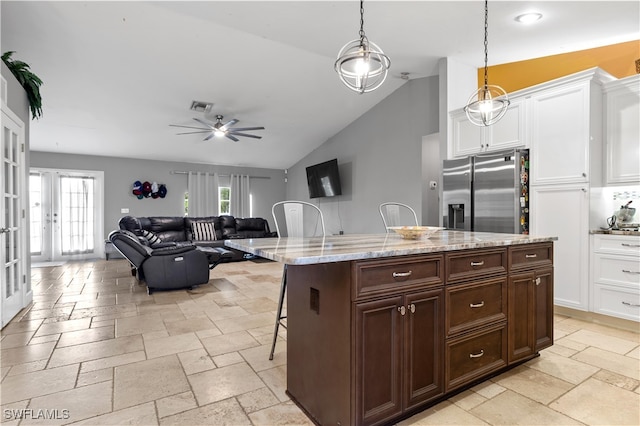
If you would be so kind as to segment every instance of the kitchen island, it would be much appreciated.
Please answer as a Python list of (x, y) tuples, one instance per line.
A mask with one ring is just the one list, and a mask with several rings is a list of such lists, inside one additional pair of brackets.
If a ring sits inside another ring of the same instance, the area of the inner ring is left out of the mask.
[(440, 231), (428, 239), (406, 240), (395, 234), (333, 236), (329, 237), (226, 240), (227, 246), (287, 264), (287, 393), (318, 424), (390, 424), (416, 413), (461, 390), (537, 356), (538, 351), (553, 344), (553, 238), (505, 234)]

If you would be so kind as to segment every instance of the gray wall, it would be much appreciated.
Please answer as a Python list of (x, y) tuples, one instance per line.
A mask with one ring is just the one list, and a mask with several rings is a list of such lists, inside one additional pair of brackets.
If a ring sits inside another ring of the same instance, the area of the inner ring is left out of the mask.
[[(288, 169), (287, 198), (309, 201), (305, 167), (337, 157), (340, 170), (342, 185), (342, 196), (310, 200), (322, 209), (328, 234), (337, 234), (341, 230), (347, 233), (370, 233), (385, 232), (377, 209), (381, 202), (396, 201), (408, 204), (414, 208), (419, 218), (423, 217), (422, 156), (422, 137), (438, 131), (439, 115), (439, 85), (437, 75), (409, 81), (318, 148)], [(422, 223), (426, 225), (438, 225), (434, 223)]]
[[(283, 200), (285, 195), (284, 170), (221, 166), (201, 164), (167, 162), (141, 159), (64, 154), (45, 152), (31, 152), (31, 167), (102, 171), (104, 172), (104, 227), (105, 237), (112, 230), (117, 229), (119, 220), (123, 215), (140, 216), (182, 216), (184, 208), (184, 194), (188, 188), (187, 175), (170, 173), (174, 171), (215, 172), (221, 174), (247, 174), (251, 176), (267, 177), (269, 179), (251, 179), (250, 183), (253, 200), (253, 216), (267, 218), (271, 227), (275, 229), (271, 215), (271, 207), (275, 202)], [(163, 183), (167, 186), (167, 196), (163, 198), (144, 198), (140, 200), (132, 194), (132, 187), (135, 180)], [(121, 208), (128, 208), (130, 213), (122, 214)], [(222, 177), (221, 184), (228, 183)]]

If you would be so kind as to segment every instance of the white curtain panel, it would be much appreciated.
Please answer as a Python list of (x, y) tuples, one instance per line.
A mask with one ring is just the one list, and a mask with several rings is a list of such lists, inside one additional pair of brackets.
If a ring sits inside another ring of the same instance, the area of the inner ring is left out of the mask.
[(243, 218), (251, 216), (250, 207), (250, 186), (249, 181), (250, 179), (248, 175), (237, 175), (231, 174), (230, 199), (230, 214), (233, 216)]
[(188, 215), (192, 217), (218, 216), (218, 194), (219, 180), (217, 172), (213, 174), (198, 172), (188, 172)]

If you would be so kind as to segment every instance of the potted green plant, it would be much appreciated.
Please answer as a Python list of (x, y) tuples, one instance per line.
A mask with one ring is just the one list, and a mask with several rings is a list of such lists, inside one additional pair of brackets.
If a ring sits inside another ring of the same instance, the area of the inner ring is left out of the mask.
[(42, 101), (40, 93), (40, 87), (42, 84), (42, 80), (30, 71), (29, 65), (21, 61), (11, 59), (11, 56), (16, 52), (12, 51), (7, 51), (2, 55), (2, 59), (14, 76), (25, 90), (29, 102), (32, 118), (39, 119), (42, 115)]

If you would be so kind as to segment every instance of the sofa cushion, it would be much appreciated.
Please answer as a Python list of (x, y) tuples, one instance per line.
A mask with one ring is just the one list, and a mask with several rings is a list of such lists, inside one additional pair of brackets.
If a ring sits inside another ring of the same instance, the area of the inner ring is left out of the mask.
[(240, 236), (244, 238), (261, 238), (267, 236), (268, 230), (268, 226), (266, 221), (262, 218), (236, 218), (236, 235)]
[(215, 226), (214, 222), (210, 221), (191, 221), (191, 228), (192, 236), (194, 241), (207, 241), (216, 240), (216, 233)]
[(227, 239), (231, 236), (236, 234), (236, 219), (232, 216), (227, 215), (223, 215), (219, 217), (220, 219), (222, 235), (222, 238)]
[(187, 240), (184, 225), (184, 217), (149, 217), (149, 227), (144, 226), (144, 222), (140, 219), (143, 228), (151, 231), (157, 234), (159, 238), (165, 241), (183, 241)]

